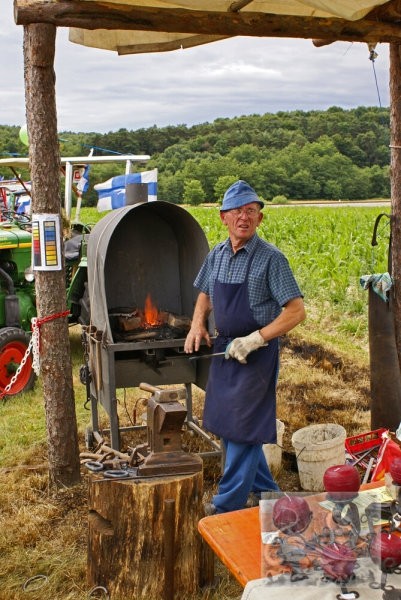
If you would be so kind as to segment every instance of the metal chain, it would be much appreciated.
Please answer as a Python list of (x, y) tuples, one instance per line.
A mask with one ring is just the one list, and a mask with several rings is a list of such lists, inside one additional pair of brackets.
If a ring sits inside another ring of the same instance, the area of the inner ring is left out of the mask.
[(69, 315), (70, 311), (68, 310), (62, 312), (47, 316), (41, 318), (35, 317), (31, 319), (32, 329), (32, 334), (31, 338), (32, 344), (32, 367), (36, 375), (39, 376), (40, 372), (40, 326), (44, 323), (48, 322), (61, 317), (61, 318)]
[(32, 334), (31, 338), (32, 346), (32, 368), (38, 377), (40, 373), (40, 355), (39, 351), (40, 337), (40, 329), (37, 316), (31, 319), (32, 329)]

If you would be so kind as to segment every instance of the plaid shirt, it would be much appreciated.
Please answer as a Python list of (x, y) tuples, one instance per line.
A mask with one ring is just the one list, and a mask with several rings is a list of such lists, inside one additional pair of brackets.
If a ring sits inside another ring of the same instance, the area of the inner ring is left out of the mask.
[(242, 283), (245, 279), (249, 259), (250, 255), (255, 252), (249, 274), (248, 283), (249, 301), (254, 318), (260, 326), (266, 325), (275, 319), (281, 312), (283, 306), (290, 300), (302, 296), (287, 259), (281, 251), (273, 245), (261, 239), (256, 234), (234, 255), (231, 244), (229, 239), (215, 246), (207, 256), (194, 282), (194, 286), (209, 296), (213, 305), (214, 282), (218, 279), (221, 283)]

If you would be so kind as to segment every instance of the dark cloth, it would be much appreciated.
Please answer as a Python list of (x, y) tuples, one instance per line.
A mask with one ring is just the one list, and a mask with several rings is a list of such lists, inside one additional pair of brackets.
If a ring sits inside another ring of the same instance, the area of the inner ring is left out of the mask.
[[(278, 339), (270, 341), (269, 346), (261, 348), (249, 354), (245, 366), (233, 358), (215, 357), (212, 361), (206, 391), (203, 423), (206, 428), (220, 437), (237, 442), (249, 444), (276, 443), (276, 384), (278, 373)], [(219, 334), (215, 341), (214, 351), (218, 352), (225, 349), (228, 343), (235, 337), (247, 335), (260, 327), (253, 316), (250, 306), (248, 294), (248, 280), (254, 254), (249, 257), (245, 279), (241, 284), (223, 283), (217, 278), (214, 285), (215, 294), (214, 313), (216, 325)]]

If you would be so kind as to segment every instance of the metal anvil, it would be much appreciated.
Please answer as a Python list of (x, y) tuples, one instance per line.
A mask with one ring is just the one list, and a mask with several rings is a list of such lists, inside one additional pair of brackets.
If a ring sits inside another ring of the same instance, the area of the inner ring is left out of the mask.
[(164, 475), (194, 473), (202, 470), (203, 464), (202, 460), (199, 456), (183, 451), (181, 441), (182, 427), (188, 411), (178, 400), (186, 400), (186, 388), (179, 388), (161, 389), (142, 382), (139, 389), (151, 392), (152, 395), (148, 402), (147, 411), (147, 429), (149, 452), (144, 461), (138, 468), (138, 475)]

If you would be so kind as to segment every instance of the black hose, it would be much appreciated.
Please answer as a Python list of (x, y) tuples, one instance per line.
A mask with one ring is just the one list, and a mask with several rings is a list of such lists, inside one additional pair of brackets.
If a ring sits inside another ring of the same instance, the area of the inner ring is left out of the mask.
[(9, 295), (14, 295), (15, 291), (14, 283), (10, 275), (5, 271), (1, 268), (0, 269), (0, 275), (6, 282), (8, 287), (8, 291)]

